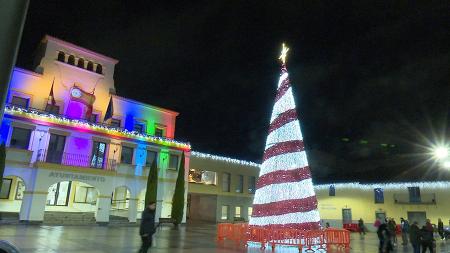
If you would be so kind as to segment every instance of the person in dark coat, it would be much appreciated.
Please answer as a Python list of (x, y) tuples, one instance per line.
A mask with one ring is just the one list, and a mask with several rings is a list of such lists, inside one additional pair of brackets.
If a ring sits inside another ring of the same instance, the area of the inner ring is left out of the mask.
[(365, 235), (366, 234), (364, 222), (362, 218), (360, 218), (358, 222), (359, 233), (361, 237), (361, 234)]
[(433, 242), (434, 238), (433, 237), (433, 233), (427, 226), (423, 226), (421, 230), (420, 231), (420, 238), (422, 246), (422, 253), (425, 253), (429, 248), (430, 253), (433, 253)]
[(445, 236), (444, 238), (444, 226), (442, 221), (439, 217), (438, 222), (438, 232), (441, 238), (441, 240), (444, 240)]
[(379, 253), (387, 253), (392, 252), (393, 248), (392, 245), (390, 232), (386, 223), (382, 223), (378, 228), (377, 233), (379, 240)]
[(139, 251), (139, 253), (147, 253), (149, 248), (152, 246), (152, 237), (155, 232), (155, 217), (156, 203), (154, 202), (150, 202), (147, 207), (146, 207), (142, 213), (142, 215), (140, 227), (140, 234), (142, 241), (142, 245)]
[(420, 232), (421, 234), (417, 221), (416, 221), (410, 226), (409, 231), (409, 236), (410, 242), (413, 248), (414, 252), (415, 253), (420, 253)]

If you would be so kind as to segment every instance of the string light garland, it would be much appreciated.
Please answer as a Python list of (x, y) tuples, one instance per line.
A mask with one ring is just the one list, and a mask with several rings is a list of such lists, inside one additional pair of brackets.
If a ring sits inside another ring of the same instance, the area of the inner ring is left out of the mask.
[(170, 147), (179, 148), (185, 150), (190, 150), (191, 148), (190, 144), (188, 143), (181, 142), (171, 139), (144, 134), (134, 131), (129, 131), (125, 129), (115, 128), (111, 126), (102, 125), (84, 121), (73, 119), (69, 119), (65, 117), (44, 113), (40, 111), (29, 108), (27, 109), (10, 105), (5, 105), (5, 114), (17, 117), (21, 119), (34, 121), (37, 123), (47, 123), (76, 128), (83, 130), (88, 130), (101, 133), (118, 137), (135, 139), (148, 142)]
[(450, 189), (450, 182), (446, 181), (437, 181), (435, 182), (403, 182), (381, 183), (365, 184), (357, 182), (346, 183), (328, 184), (321, 184), (313, 186), (317, 190), (328, 190), (330, 186), (334, 186), (336, 190), (337, 189), (356, 189), (361, 190), (372, 191), (376, 188), (380, 188), (388, 190), (395, 190), (406, 189), (409, 187), (416, 187), (432, 189)]
[(242, 160), (231, 158), (215, 155), (204, 153), (199, 152), (195, 151), (191, 151), (191, 156), (202, 158), (205, 158), (213, 160), (219, 161), (236, 164), (241, 165), (256, 167), (260, 168), (260, 164), (255, 163), (253, 162)]

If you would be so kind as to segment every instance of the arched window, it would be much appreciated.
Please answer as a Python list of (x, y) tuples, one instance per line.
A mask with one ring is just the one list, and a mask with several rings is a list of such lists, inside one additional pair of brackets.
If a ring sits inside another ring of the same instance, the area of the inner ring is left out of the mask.
[(77, 66), (81, 68), (84, 68), (84, 59), (83, 58), (79, 58), (78, 61)]
[(102, 74), (102, 65), (101, 64), (97, 64), (96, 69), (96, 73), (101, 74)]
[(57, 60), (63, 62), (65, 62), (65, 53), (61, 51), (58, 53), (58, 55)]
[(87, 65), (87, 70), (92, 71), (93, 71), (93, 62), (89, 61)]
[(74, 55), (70, 55), (68, 58), (68, 59), (67, 63), (71, 65), (75, 65), (75, 59)]

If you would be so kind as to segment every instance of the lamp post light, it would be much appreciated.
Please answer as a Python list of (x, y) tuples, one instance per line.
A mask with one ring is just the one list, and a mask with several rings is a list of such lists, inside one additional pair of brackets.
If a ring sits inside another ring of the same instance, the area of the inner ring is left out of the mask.
[(441, 146), (439, 147), (434, 148), (433, 153), (434, 157), (438, 160), (443, 160), (449, 157), (449, 151), (448, 147), (444, 146)]

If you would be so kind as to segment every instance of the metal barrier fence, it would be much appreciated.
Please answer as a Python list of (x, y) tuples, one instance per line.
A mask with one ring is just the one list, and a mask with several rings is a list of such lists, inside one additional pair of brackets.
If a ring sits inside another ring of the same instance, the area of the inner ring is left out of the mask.
[(250, 242), (260, 243), (262, 249), (269, 245), (271, 246), (273, 251), (279, 245), (298, 247), (300, 253), (304, 249), (309, 252), (326, 250), (328, 253), (332, 250), (340, 252), (350, 252), (350, 232), (344, 229), (339, 229), (331, 228), (320, 230), (305, 231), (293, 229), (277, 229), (248, 226), (248, 224), (242, 223), (236, 224), (226, 223), (222, 223), (217, 225), (217, 241), (222, 242), (225, 240), (229, 240), (234, 241), (237, 246), (248, 246), (249, 241)]

